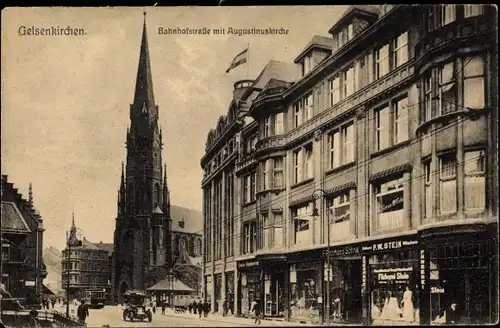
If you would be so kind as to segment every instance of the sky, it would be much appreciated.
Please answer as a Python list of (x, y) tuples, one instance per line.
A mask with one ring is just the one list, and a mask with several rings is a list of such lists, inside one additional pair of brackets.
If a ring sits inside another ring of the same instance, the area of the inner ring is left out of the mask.
[[(121, 162), (125, 160), (126, 128), (130, 124), (129, 109), (133, 99), (144, 16), (142, 12), (147, 11), (148, 38), (154, 90), (164, 142), (163, 158), (166, 163), (172, 204), (202, 210), (201, 182), (203, 173), (200, 163), (209, 129), (215, 128), (219, 116), (227, 114), (234, 82), (248, 77), (255, 78), (270, 60), (293, 61), (314, 35), (329, 36), (328, 31), (348, 6), (295, 7), (241, 7), (55, 8), (9, 8), (2, 10), (1, 95), (1, 171), (27, 199), (30, 181), (33, 186), (34, 203), (44, 219), (45, 233), (44, 247), (64, 248), (65, 231), (69, 229), (74, 210), (76, 224), (91, 242), (112, 242), (117, 208), (117, 191), (120, 182)], [(260, 28), (288, 28), (287, 35), (163, 35), (158, 33), (158, 27), (169, 28)], [(18, 35), (21, 27), (61, 27), (84, 28), (84, 36), (40, 36)], [(234, 56), (250, 44), (250, 62), (225, 73)]]

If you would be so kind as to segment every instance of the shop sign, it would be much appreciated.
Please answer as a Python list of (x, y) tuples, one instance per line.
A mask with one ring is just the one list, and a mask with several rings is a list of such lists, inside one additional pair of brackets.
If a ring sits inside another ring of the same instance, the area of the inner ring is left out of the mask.
[(251, 262), (246, 262), (238, 263), (238, 267), (239, 269), (244, 268), (259, 266), (259, 261), (249, 261)]
[(413, 246), (418, 245), (418, 240), (414, 240), (410, 239), (411, 240), (397, 240), (381, 242), (377, 242), (362, 246), (362, 251), (365, 252), (376, 252), (381, 251), (394, 250)]
[(411, 274), (413, 269), (411, 266), (406, 268), (396, 268), (374, 269), (373, 271), (375, 280), (380, 284), (386, 284), (390, 282), (408, 282), (411, 278)]
[(430, 291), (432, 295), (433, 294), (444, 294), (445, 292), (444, 288), (438, 287), (431, 287)]
[(336, 256), (340, 257), (343, 256), (356, 255), (360, 254), (360, 247), (358, 246), (344, 246), (346, 247), (336, 248), (330, 249), (330, 253), (329, 251), (330, 256)]

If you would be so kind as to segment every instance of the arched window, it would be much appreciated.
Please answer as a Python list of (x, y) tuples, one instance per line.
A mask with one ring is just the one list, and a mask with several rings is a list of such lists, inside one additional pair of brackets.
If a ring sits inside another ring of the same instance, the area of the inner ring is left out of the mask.
[(160, 205), (160, 186), (157, 184), (155, 184), (153, 192), (153, 203), (154, 203), (153, 207), (155, 208)]

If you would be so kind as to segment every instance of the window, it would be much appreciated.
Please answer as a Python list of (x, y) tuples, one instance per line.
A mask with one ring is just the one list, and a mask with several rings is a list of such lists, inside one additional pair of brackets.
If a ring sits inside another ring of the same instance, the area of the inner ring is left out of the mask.
[(296, 103), (294, 106), (294, 127), (297, 127), (301, 125), (302, 124), (302, 120), (301, 109), (299, 103)]
[(452, 5), (448, 4), (449, 5), (442, 5), (441, 17), (442, 25), (446, 25), (456, 20), (456, 5)]
[(345, 164), (354, 161), (354, 149), (355, 151), (354, 145), (355, 147), (354, 138), (354, 132), (353, 123), (342, 128), (343, 148), (342, 158), (342, 162)]
[(375, 69), (376, 77), (374, 78), (378, 79), (390, 72), (389, 51), (389, 45), (385, 45), (376, 51), (376, 71)]
[(432, 5), (428, 7), (427, 18), (427, 31), (429, 32), (433, 30), (434, 29), (434, 25), (435, 9)]
[(349, 24), (341, 30), (339, 32), (334, 38), (334, 42), (337, 41), (337, 49), (341, 48), (344, 45), (353, 39), (354, 35), (353, 24)]
[(339, 77), (336, 77), (329, 81), (330, 97), (330, 106), (332, 106), (339, 102), (341, 100), (340, 89), (340, 81)]
[(483, 14), (483, 6), (481, 5), (476, 5), (470, 4), (468, 5), (464, 5), (464, 16), (465, 18), (470, 17), (481, 15)]
[(478, 57), (466, 58), (463, 63), (464, 79), (464, 107), (468, 108), (479, 109), (484, 108), (485, 102), (484, 70), (484, 63), (482, 57)]
[(302, 149), (298, 149), (300, 150), (295, 151), (293, 155), (294, 159), (294, 183), (299, 183), (301, 180), (302, 182), (302, 168), (303, 154)]
[(394, 41), (394, 67), (396, 68), (407, 62), (409, 58), (408, 45), (408, 32), (406, 32), (398, 36)]
[(262, 219), (263, 233), (262, 244), (262, 248), (267, 249), (271, 247), (270, 240), (270, 234), (271, 228), (269, 220), (269, 217), (267, 213), (262, 213)]
[(432, 216), (433, 197), (432, 188), (432, 184), (431, 161), (426, 161), (428, 162), (423, 163), (424, 175), (424, 217), (429, 218), (433, 217)]
[(337, 132), (331, 133), (328, 135), (329, 143), (329, 163), (330, 169), (336, 168), (336, 167), (340, 166), (341, 145), (340, 140), (340, 134), (337, 130)]
[(456, 212), (457, 208), (457, 191), (456, 168), (457, 165), (456, 160), (456, 156), (454, 153), (440, 157), (440, 210), (441, 214), (445, 214), (452, 213)]
[(429, 73), (428, 75), (424, 77), (424, 82), (423, 86), (424, 94), (424, 101), (423, 105), (424, 109), (423, 118), (423, 122), (421, 123), (428, 121), (432, 118), (432, 85), (431, 74)]
[(302, 66), (303, 68), (303, 75), (305, 75), (309, 73), (314, 67), (315, 66), (314, 63), (313, 57), (310, 55), (308, 55), (304, 57), (304, 58)]
[(268, 166), (269, 164), (268, 159), (261, 164), (262, 166), (262, 190), (266, 190), (269, 189), (269, 177)]
[(350, 68), (343, 72), (343, 96), (346, 97), (354, 93), (355, 89), (354, 68), (355, 67), (350, 67)]
[(465, 208), (469, 210), (483, 210), (485, 207), (485, 196), (486, 192), (485, 183), (485, 152), (481, 150), (482, 151), (473, 151), (465, 152), (464, 165), (464, 169), (465, 177), (464, 181), (465, 201)]
[(244, 177), (244, 203), (248, 203), (254, 201), (255, 199), (255, 172)]
[(254, 172), (250, 175), (251, 179), (250, 193), (250, 197), (251, 201), (253, 201), (255, 200), (256, 186), (255, 187), (256, 179), (256, 173)]
[(279, 112), (281, 113), (277, 113), (275, 117), (275, 135), (279, 135), (283, 134), (284, 128), (283, 123), (283, 119), (284, 115), (283, 112)]
[(283, 235), (282, 227), (283, 225), (283, 214), (281, 213), (274, 213), (274, 219), (273, 236), (272, 241), (273, 239), (273, 247), (278, 248), (282, 247), (283, 245), (282, 239)]
[(244, 242), (243, 253), (245, 254), (250, 253), (251, 245), (251, 237), (250, 224), (244, 224)]
[(292, 210), (292, 216), (294, 219), (295, 244), (304, 245), (310, 244), (312, 240), (312, 235), (310, 229), (310, 217), (312, 214), (312, 205), (306, 205)]
[(405, 97), (400, 99), (393, 102), (394, 124), (394, 137), (393, 135), (394, 141), (394, 145), (404, 141), (408, 140), (409, 136), (408, 127), (408, 99), (409, 98)]
[(255, 221), (251, 221), (243, 224), (244, 241), (243, 244), (243, 252), (244, 254), (253, 253), (256, 249), (256, 233), (257, 235), (256, 223)]
[(438, 116), (446, 114), (455, 111), (456, 101), (455, 64), (451, 62), (444, 65), (440, 68), (438, 72), (439, 76), (439, 89)]
[(313, 151), (313, 147), (312, 142), (304, 147), (305, 153), (305, 175), (306, 173), (305, 179), (313, 178), (314, 176), (314, 164)]
[(377, 218), (377, 227), (379, 231), (390, 230), (401, 228), (404, 221), (403, 217), (404, 201), (404, 191), (402, 178), (400, 178), (383, 183), (376, 187)]
[(389, 147), (390, 143), (390, 111), (388, 106), (384, 107), (376, 112), (376, 150), (381, 150)]
[(10, 245), (8, 244), (2, 244), (2, 248), (1, 257), (2, 262), (9, 262), (10, 260), (11, 255), (10, 252)]
[(333, 204), (331, 209), (333, 213), (333, 219), (332, 221), (336, 223), (347, 221), (350, 219), (350, 210), (349, 191), (346, 192), (333, 198)]
[(264, 118), (264, 123), (263, 138), (266, 138), (270, 136), (270, 119), (271, 118), (268, 117)]
[(308, 120), (312, 118), (313, 116), (313, 97), (312, 95), (308, 95), (304, 100), (303, 106), (305, 109), (306, 120)]
[(284, 186), (284, 181), (283, 162), (283, 158), (274, 158), (273, 161), (273, 188), (283, 188)]

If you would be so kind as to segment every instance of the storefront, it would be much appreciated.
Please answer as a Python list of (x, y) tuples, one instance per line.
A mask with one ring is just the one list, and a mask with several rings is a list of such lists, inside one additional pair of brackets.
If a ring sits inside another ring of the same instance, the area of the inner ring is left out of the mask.
[(215, 285), (215, 291), (214, 289), (215, 295), (214, 312), (218, 313), (222, 306), (223, 301), (222, 296), (222, 274), (216, 274), (214, 275)]
[(235, 297), (234, 292), (234, 272), (226, 272), (225, 283), (226, 298), (228, 309), (227, 307), (228, 313), (229, 313), (233, 314), (234, 310), (234, 301)]
[(290, 311), (290, 320), (294, 321), (310, 323), (319, 323), (321, 319), (320, 313), (320, 309), (322, 305), (322, 292), (323, 286), (322, 282), (323, 264), (321, 260), (313, 260), (313, 261), (294, 263), (290, 265), (289, 273), (290, 289), (289, 297)]
[[(362, 271), (361, 246), (357, 245), (346, 245), (344, 246), (334, 247), (330, 248), (330, 272), (328, 272), (327, 260), (325, 260), (324, 271), (324, 298), (325, 310), (328, 301), (330, 304), (330, 322), (341, 323), (362, 323), (362, 293), (361, 289)], [(330, 281), (328, 283), (328, 277), (330, 277)], [(325, 311), (325, 320), (327, 311)]]
[(448, 324), (465, 324), (470, 325), (495, 323), (498, 316), (498, 261), (498, 254), (497, 225), (492, 226), (480, 225), (471, 225), (460, 227), (454, 226), (452, 230), (444, 228), (421, 232), (421, 244), (425, 276), (423, 280), (425, 286), (422, 298), (422, 323), (433, 325)]
[(405, 325), (418, 324), (420, 320), (419, 308), (420, 280), (420, 271), (419, 244), (417, 235), (411, 235), (366, 243), (361, 246), (361, 251), (363, 255), (362, 270), (363, 274), (362, 285), (365, 303), (364, 317), (369, 324), (398, 324)]
[(262, 282), (263, 278), (263, 274), (258, 261), (253, 260), (253, 261), (242, 262), (238, 263), (238, 268), (239, 274), (238, 281), (239, 299), (241, 300), (239, 303), (238, 314), (242, 316), (249, 316), (253, 306), (254, 302), (258, 300), (262, 305), (261, 295), (263, 286)]
[(287, 304), (288, 282), (289, 277), (288, 270), (287, 260), (285, 255), (267, 254), (256, 256), (259, 261), (263, 270), (264, 276), (264, 282), (263, 299), (265, 306), (263, 309), (265, 317), (271, 317), (284, 318), (287, 312)]

